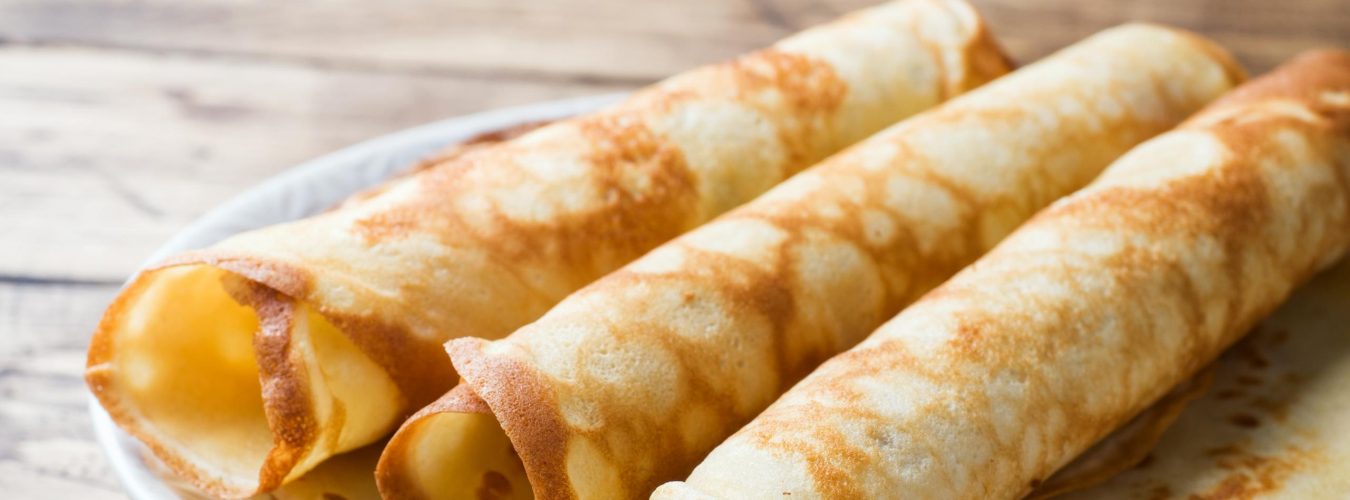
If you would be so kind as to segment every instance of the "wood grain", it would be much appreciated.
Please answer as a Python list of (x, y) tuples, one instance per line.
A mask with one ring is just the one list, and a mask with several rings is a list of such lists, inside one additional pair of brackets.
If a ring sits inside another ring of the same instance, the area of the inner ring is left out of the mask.
[[(506, 105), (632, 88), (693, 66), (734, 56), (797, 30), (873, 2), (869, 0), (449, 0), (278, 2), (259, 0), (0, 0), (0, 481), (6, 498), (119, 497), (122, 491), (92, 440), (80, 375), (88, 333), (121, 282), (159, 244), (205, 210), (296, 163), (355, 142), (428, 121)], [(1252, 71), (1263, 71), (1300, 50), (1320, 46), (1350, 47), (1350, 7), (1345, 0), (1140, 0), (1136, 1), (1026, 0), (973, 0), (989, 19), (993, 31), (1018, 61), (1030, 61), (1102, 28), (1132, 20), (1160, 22), (1200, 31), (1231, 48)]]
[(6, 498), (115, 498), (121, 496), (121, 489), (101, 452), (92, 439), (91, 421), (87, 409), (87, 397), (81, 380), (86, 338), (104, 305), (116, 292), (117, 286), (16, 282), (0, 282), (0, 481)]
[(1135, 21), (1160, 23), (1193, 30), (1214, 39), (1233, 52), (1248, 69), (1255, 73), (1267, 71), (1285, 59), (1302, 50), (1329, 46), (1350, 47), (1350, 5), (1344, 0), (1302, 0), (1280, 1), (1250, 0), (1146, 0), (1124, 1), (1016, 0), (971, 0), (985, 13), (996, 36), (1022, 62), (1034, 60), (1092, 33), (1120, 23)]
[(0, 50), (0, 67), (24, 67), (25, 71), (0, 77), (0, 145), (0, 231), (8, 240), (0, 251), (0, 275), (23, 275), (117, 283), (127, 276), (147, 254), (194, 217), (246, 187), (300, 161), (379, 134), (465, 112), (544, 99), (615, 90), (617, 86), (400, 74), (297, 66), (271, 61), (242, 63), (189, 57), (73, 48), (18, 47)]

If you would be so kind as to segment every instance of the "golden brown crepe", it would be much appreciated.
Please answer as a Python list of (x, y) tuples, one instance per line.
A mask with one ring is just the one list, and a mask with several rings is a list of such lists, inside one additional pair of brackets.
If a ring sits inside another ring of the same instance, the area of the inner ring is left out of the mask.
[(1186, 408), (1174, 425), (1160, 436), (1157, 447), (1126, 466), (1129, 470), (1103, 484), (1060, 498), (1075, 499), (1285, 499), (1339, 499), (1350, 495), (1350, 417), (1350, 303), (1350, 259), (1345, 259), (1297, 291), (1280, 309), (1218, 360), (1214, 384), (1209, 391)]
[(971, 7), (958, 1), (906, 0), (853, 14), (836, 23), (809, 30), (733, 62), (696, 70), (657, 84), (606, 111), (544, 127), (498, 146), (472, 150), (320, 216), (239, 235), (209, 249), (179, 256), (139, 274), (110, 307), (91, 341), (87, 382), (114, 419), (177, 471), (213, 495), (238, 496), (273, 489), (336, 453), (369, 443), (393, 430), (402, 417), (444, 393), (457, 380), (440, 343), (457, 336), (500, 337), (535, 318), (567, 294), (659, 244), (755, 196), (804, 167), (888, 125), (1004, 73), (1008, 65)]
[(1221, 50), (1191, 34), (1138, 24), (1112, 30), (881, 133), (790, 180), (742, 208), (685, 235), (569, 297), (542, 318), (495, 343), (477, 339), (452, 340), (448, 349), (465, 382), (442, 400), (414, 416), (389, 443), (378, 473), (382, 493), (391, 497), (465, 498), (480, 494), (520, 498), (630, 498), (645, 495), (661, 482), (683, 476), (704, 454), (821, 361), (855, 343), (906, 304), (978, 256), (1038, 209), (1083, 185), (1128, 148), (1167, 129), (1234, 85), (1240, 74)]
[(855, 498), (900, 496), (918, 498), (1015, 498), (1028, 494), (1058, 468), (1195, 373), (1282, 302), (1296, 286), (1340, 257), (1350, 245), (1350, 57), (1325, 53), (1305, 57), (1231, 94), (1178, 128), (1129, 152), (1088, 188), (1054, 204), (1011, 235), (993, 251), (893, 319), (858, 346), (824, 364), (705, 459), (685, 482), (662, 485), (653, 498)]
[(1082, 453), (1069, 464), (1058, 470), (1024, 498), (1028, 500), (1042, 500), (1089, 487), (1107, 480), (1125, 471), (1144, 460), (1162, 436), (1177, 419), (1190, 402), (1202, 396), (1213, 382), (1213, 364), (1189, 380), (1179, 385), (1148, 408)]
[[(297, 478), (272, 491), (249, 497), (258, 500), (371, 500), (380, 498), (372, 473), (386, 441), (380, 440), (363, 447), (333, 456)], [(153, 460), (145, 463), (160, 476), (176, 496), (184, 500), (201, 500), (211, 497), (205, 496), (190, 481), (174, 476), (172, 471)]]

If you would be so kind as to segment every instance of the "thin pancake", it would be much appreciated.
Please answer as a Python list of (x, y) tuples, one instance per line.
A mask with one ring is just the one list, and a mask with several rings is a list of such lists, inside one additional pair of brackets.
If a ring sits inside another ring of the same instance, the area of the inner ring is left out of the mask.
[(1011, 235), (994, 250), (886, 324), (857, 347), (828, 361), (707, 457), (684, 482), (663, 485), (654, 498), (867, 498), (899, 494), (919, 498), (1018, 498), (1031, 492), (1049, 475), (1200, 370), (1281, 303), (1299, 285), (1343, 255), (1350, 244), (1350, 57), (1341, 52), (1307, 55), (1232, 93), (1178, 128), (1131, 151), (1088, 188), (1054, 204)]
[(1008, 65), (969, 6), (955, 1), (906, 0), (856, 14), (725, 64), (698, 69), (657, 84), (602, 112), (545, 126), (507, 142), (459, 155), (320, 216), (238, 235), (209, 249), (182, 255), (140, 273), (115, 300), (97, 328), (89, 351), (87, 383), (112, 417), (174, 469), (215, 496), (242, 496), (279, 487), (334, 454), (367, 444), (393, 430), (401, 418), (447, 391), (457, 378), (440, 344), (457, 335), (497, 338), (534, 319), (567, 294), (673, 237), (755, 196), (799, 170), (881, 128), (1004, 73)]
[(1350, 259), (1342, 262), (1297, 291), (1280, 309), (1218, 360), (1213, 388), (1189, 406), (1142, 459), (1124, 463), (1127, 470), (1104, 483), (1060, 498), (1089, 500), (1134, 499), (1292, 499), (1343, 498), (1350, 494), (1350, 419), (1350, 309)]
[[(512, 494), (549, 498), (631, 498), (644, 496), (661, 482), (682, 476), (712, 447), (742, 425), (818, 363), (858, 341), (890, 315), (980, 255), (1038, 209), (1085, 184), (1128, 148), (1169, 128), (1234, 85), (1237, 70), (1211, 43), (1182, 32), (1137, 24), (1107, 32), (879, 134), (788, 181), (744, 207), (687, 234), (572, 295), (538, 321), (495, 343), (470, 338), (450, 342), (449, 350), (465, 381), (448, 399), (416, 415), (390, 442), (378, 472), (382, 492), (389, 496), (459, 497), (504, 476)], [(513, 446), (522, 464), (473, 462), (465, 457), (507, 455)], [(505, 432), (493, 440), (466, 438), (496, 424)]]

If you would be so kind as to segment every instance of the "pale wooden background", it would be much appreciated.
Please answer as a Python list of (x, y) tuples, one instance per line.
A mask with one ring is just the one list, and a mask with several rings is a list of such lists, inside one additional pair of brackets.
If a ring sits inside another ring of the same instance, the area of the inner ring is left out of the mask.
[[(88, 333), (121, 282), (158, 245), (193, 218), (237, 192), (303, 160), (361, 140), (428, 121), (500, 106), (633, 88), (692, 66), (724, 59), (873, 1), (869, 0), (428, 0), (279, 2), (264, 0), (0, 0), (0, 488), (2, 498), (120, 498), (120, 488), (92, 439), (81, 372)], [(977, 0), (999, 38), (1018, 60), (1026, 62), (1101, 28), (1129, 20), (1159, 21), (1202, 31), (1233, 49), (1252, 71), (1262, 71), (1302, 49), (1330, 45), (1350, 47), (1350, 0), (1150, 0), (1133, 2), (1065, 0)]]

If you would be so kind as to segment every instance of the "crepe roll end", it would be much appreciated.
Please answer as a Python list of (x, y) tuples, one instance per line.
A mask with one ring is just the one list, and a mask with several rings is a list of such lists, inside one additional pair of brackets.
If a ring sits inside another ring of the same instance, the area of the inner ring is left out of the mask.
[(299, 294), (304, 276), (275, 265), (263, 266), (249, 260), (187, 257), (143, 272), (122, 292), (104, 316), (91, 342), (85, 380), (116, 423), (146, 444), (169, 468), (209, 494), (225, 497), (241, 497), (273, 489), (311, 469), (324, 459), (374, 440), (397, 419), (404, 405), (388, 376), (315, 309), (277, 289)]
[[(448, 499), (471, 498), (489, 499), (574, 498), (573, 487), (565, 478), (557, 477), (558, 465), (565, 462), (568, 472), (595, 479), (585, 471), (604, 470), (578, 461), (562, 441), (550, 407), (534, 403), (542, 394), (536, 381), (508, 358), (484, 354), (483, 349), (490, 343), (481, 339), (463, 338), (449, 341), (445, 346), (463, 379), (457, 387), (407, 420), (390, 441), (381, 458), (376, 474), (381, 496), (393, 499)], [(506, 371), (516, 375), (507, 378), (527, 396), (521, 397), (494, 384), (483, 384), (482, 373), (485, 369)], [(545, 450), (541, 452), (522, 456), (517, 450)]]
[(448, 498), (470, 498), (500, 500), (533, 498), (531, 486), (519, 457), (494, 415), (467, 386), (462, 384), (409, 419), (391, 439), (381, 458), (375, 474), (382, 497), (395, 499)]

